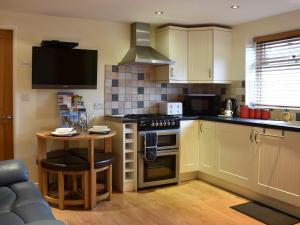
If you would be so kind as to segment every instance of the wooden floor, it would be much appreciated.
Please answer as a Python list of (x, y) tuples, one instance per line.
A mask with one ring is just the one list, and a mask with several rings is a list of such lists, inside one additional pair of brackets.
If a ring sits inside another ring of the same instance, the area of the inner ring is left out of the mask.
[(211, 185), (195, 179), (194, 181), (184, 182), (176, 186), (170, 186), (151, 190), (147, 190), (135, 193), (114, 193), (111, 202), (105, 201), (98, 204), (97, 208), (91, 211), (86, 211), (82, 209), (68, 210), (60, 210), (53, 207), (53, 211), (57, 219), (64, 221), (68, 225), (204, 225), (208, 224), (223, 225), (256, 225), (261, 223), (238, 212), (230, 208), (231, 206), (247, 202), (245, 198), (240, 197)]

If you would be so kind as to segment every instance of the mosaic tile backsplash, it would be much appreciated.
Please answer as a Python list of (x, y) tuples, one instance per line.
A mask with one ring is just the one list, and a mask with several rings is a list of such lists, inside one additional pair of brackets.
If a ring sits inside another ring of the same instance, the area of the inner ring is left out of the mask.
[(235, 97), (242, 104), (245, 100), (245, 90), (243, 81), (237, 81), (230, 85), (214, 84), (169, 84), (156, 82), (156, 76), (154, 68), (145, 66), (128, 66), (106, 65), (105, 70), (105, 114), (108, 115), (146, 113), (158, 113), (158, 103), (165, 101), (178, 101), (183, 94), (212, 93), (220, 95), (222, 100), (228, 97)]

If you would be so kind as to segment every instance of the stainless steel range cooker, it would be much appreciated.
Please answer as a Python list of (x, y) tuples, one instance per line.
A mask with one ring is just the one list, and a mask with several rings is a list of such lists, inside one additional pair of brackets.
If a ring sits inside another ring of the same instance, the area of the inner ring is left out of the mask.
[[(133, 118), (138, 120), (138, 189), (149, 187), (167, 184), (178, 183), (179, 179), (179, 168), (180, 164), (179, 159), (179, 152), (180, 130), (180, 121), (179, 117), (173, 116), (165, 116), (154, 114), (137, 114), (132, 115), (126, 115), (125, 118)], [(156, 160), (147, 163), (144, 159), (144, 137), (147, 132), (156, 132), (158, 136), (157, 147), (157, 155)]]

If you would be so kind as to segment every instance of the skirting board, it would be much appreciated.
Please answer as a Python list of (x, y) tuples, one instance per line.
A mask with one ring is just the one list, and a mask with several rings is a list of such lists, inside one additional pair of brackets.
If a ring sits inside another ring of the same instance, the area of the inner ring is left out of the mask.
[(186, 181), (196, 179), (202, 180), (215, 186), (220, 187), (226, 190), (242, 196), (246, 198), (260, 202), (264, 204), (292, 215), (298, 217), (300, 217), (300, 208), (293, 206), (288, 204), (258, 193), (255, 192), (232, 183), (210, 175), (199, 172), (189, 172), (187, 173), (181, 173), (180, 176), (180, 181)]

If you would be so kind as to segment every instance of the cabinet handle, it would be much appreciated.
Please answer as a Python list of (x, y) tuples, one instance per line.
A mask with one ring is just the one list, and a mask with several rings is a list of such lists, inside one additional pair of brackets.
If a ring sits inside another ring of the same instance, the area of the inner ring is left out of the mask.
[(202, 134), (202, 123), (199, 123), (199, 127), (198, 132), (199, 130), (199, 135)]
[(174, 68), (172, 67), (170, 67), (170, 77), (174, 77)]
[(263, 132), (261, 135), (264, 136), (278, 138), (284, 138), (285, 136), (284, 130), (281, 131), (282, 135), (280, 136), (281, 135), (276, 135), (266, 134), (266, 130), (264, 127)]
[(209, 68), (209, 77), (211, 80), (212, 76), (212, 70), (213, 69)]
[(255, 133), (254, 140), (255, 138), (255, 142), (256, 144), (260, 142), (258, 140), (258, 136), (259, 134), (257, 130)]
[(254, 135), (253, 129), (250, 133), (250, 140), (252, 144), (254, 140), (253, 139), (253, 133)]

